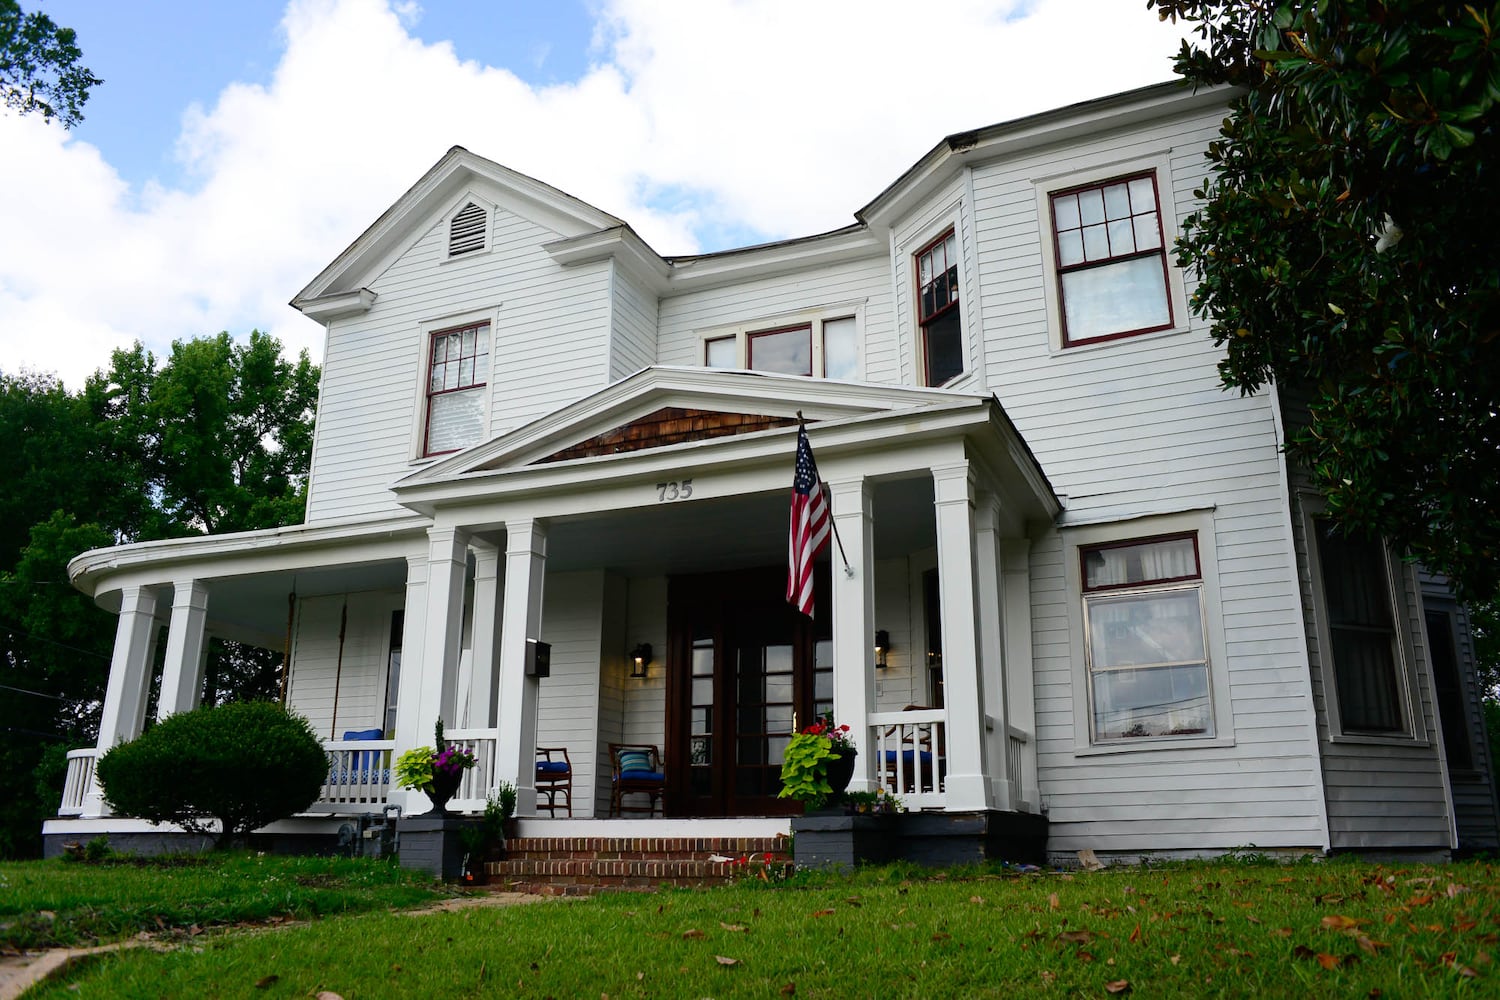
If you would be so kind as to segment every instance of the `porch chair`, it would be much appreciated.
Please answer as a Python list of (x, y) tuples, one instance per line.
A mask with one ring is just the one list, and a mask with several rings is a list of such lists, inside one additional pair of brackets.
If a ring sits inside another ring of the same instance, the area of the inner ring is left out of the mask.
[(555, 811), (558, 806), (557, 796), (561, 795), (568, 816), (572, 818), (571, 791), (572, 768), (567, 749), (563, 747), (536, 747), (535, 787), (538, 796), (536, 809), (538, 813), (545, 809), (550, 816), (555, 816)]
[[(661, 810), (665, 781), (659, 750), (656, 745), (610, 743), (609, 749), (612, 772), (611, 816), (618, 816), (625, 812), (643, 812), (650, 816)], [(624, 797), (633, 794), (645, 794), (648, 800), (645, 805), (626, 806), (623, 801)]]
[[(886, 749), (880, 762), (883, 772), (883, 783), (890, 791), (900, 793), (941, 790), (945, 776), (946, 760), (942, 747), (938, 747), (935, 758), (932, 745), (932, 728), (929, 726), (918, 731), (905, 733), (899, 749)], [(908, 704), (901, 711), (927, 711), (935, 706)], [(884, 731), (887, 738), (894, 735), (898, 727), (892, 724)]]

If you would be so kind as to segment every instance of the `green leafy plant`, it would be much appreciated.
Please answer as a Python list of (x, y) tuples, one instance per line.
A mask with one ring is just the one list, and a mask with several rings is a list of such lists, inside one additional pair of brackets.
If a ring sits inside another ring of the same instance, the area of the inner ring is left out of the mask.
[(269, 702), (242, 702), (176, 714), (162, 721), (135, 740), (115, 746), (100, 758), (96, 772), (107, 799), (117, 812), (159, 823), (174, 823), (193, 833), (214, 834), (214, 820), (218, 821), (216, 846), (224, 849), (253, 830), (306, 809), (317, 799), (328, 770), (327, 754), (305, 719)]
[(435, 779), (441, 776), (455, 776), (476, 765), (474, 754), (466, 749), (453, 747), (444, 740), (442, 719), (438, 719), (435, 728), (435, 746), (423, 746), (410, 749), (399, 756), (394, 769), (399, 787), (429, 793), (433, 791)]
[(784, 752), (780, 776), (783, 786), (777, 796), (802, 801), (810, 808), (820, 808), (833, 792), (828, 777), (829, 762), (856, 752), (849, 735), (849, 725), (834, 725), (831, 715), (820, 718), (817, 722), (792, 736)]
[(862, 792), (846, 792), (842, 799), (845, 812), (852, 815), (890, 815), (906, 812), (905, 807), (898, 797), (883, 788), (878, 788), (874, 791)]

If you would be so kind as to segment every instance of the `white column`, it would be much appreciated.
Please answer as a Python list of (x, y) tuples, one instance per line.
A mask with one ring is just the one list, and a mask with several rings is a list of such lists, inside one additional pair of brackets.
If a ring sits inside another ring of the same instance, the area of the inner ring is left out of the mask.
[[(141, 731), (149, 686), (157, 625), (155, 619), (156, 598), (154, 592), (144, 587), (127, 587), (122, 592), (116, 637), (102, 710), (97, 748), (100, 755), (119, 744), (135, 738)], [(109, 813), (96, 784), (86, 794), (83, 816), (103, 816)]]
[(1011, 809), (1012, 796), (1006, 763), (1008, 744), (1006, 736), (1006, 698), (1000, 588), (999, 537), (1000, 500), (993, 493), (983, 493), (977, 498), (975, 516), (975, 570), (981, 694), (983, 698), (984, 723), (983, 736), (985, 750), (984, 769), (989, 778), (988, 791), (991, 808)]
[[(392, 757), (392, 762), (404, 752), (418, 746), (430, 744), (432, 735), (430, 725), (424, 737), (421, 731), (420, 719), (423, 682), (422, 663), (426, 632), (425, 618), (429, 567), (427, 553), (407, 556), (407, 573), (403, 619), (402, 655), (397, 683), (397, 698)], [(394, 781), (388, 795), (388, 801), (408, 812), (421, 812), (427, 803), (422, 793), (395, 788)]]
[(968, 461), (933, 467), (946, 713), (947, 717), (947, 774), (945, 788), (948, 811), (984, 809), (987, 805), (986, 778), (982, 771), (982, 705), (974, 578), (973, 492)]
[(859, 753), (856, 770), (849, 787), (851, 791), (872, 791), (876, 787), (874, 754), (870, 746), (868, 716), (875, 706), (873, 642), (874, 630), (874, 608), (872, 488), (865, 479), (829, 483), (832, 500), (832, 516), (848, 555), (853, 575), (846, 573), (835, 543), (832, 570), (833, 654), (833, 704), (835, 721), (849, 724)]
[(506, 548), (499, 661), (496, 778), (513, 783), (517, 789), (517, 816), (534, 816), (536, 795), (534, 786), (538, 679), (526, 674), (527, 639), (540, 639), (543, 590), (546, 559), (546, 529), (537, 521), (526, 519), (506, 523)]
[(193, 710), (200, 703), (208, 645), (206, 630), (208, 593), (205, 584), (197, 580), (174, 580), (172, 606), (156, 717), (161, 720), (175, 713)]
[(431, 745), (435, 723), (440, 717), (448, 727), (454, 727), (458, 666), (462, 638), (464, 586), (467, 563), (467, 537), (453, 527), (433, 527), (428, 530), (429, 542), (424, 632), (420, 668), (419, 705), (415, 745)]
[(473, 544), (475, 559), (472, 625), (472, 646), (468, 720), (465, 725), (475, 728), (488, 728), (495, 724), (495, 678), (500, 630), (498, 626), (499, 598), (498, 588), (500, 553), (497, 546), (475, 540)]
[(1002, 597), (1007, 707), (1007, 722), (1027, 734), (1030, 742), (1021, 762), (1022, 787), (1012, 789), (1012, 808), (1023, 811), (1037, 811), (1040, 807), (1036, 745), (1036, 722), (1033, 673), (1029, 565), (1031, 542), (1025, 538), (1001, 540)]

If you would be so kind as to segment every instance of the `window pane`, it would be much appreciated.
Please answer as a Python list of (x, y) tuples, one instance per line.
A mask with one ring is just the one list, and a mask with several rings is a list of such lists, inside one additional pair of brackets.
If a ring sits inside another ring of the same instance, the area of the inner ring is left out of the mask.
[(753, 333), (749, 335), (749, 367), (754, 370), (799, 375), (811, 375), (811, 326), (802, 326), (794, 329), (764, 333)]
[(429, 403), (428, 440), (427, 453), (432, 454), (456, 450), (478, 443), (483, 435), (483, 405), (482, 388), (430, 397)]
[(823, 322), (824, 349), (823, 354), (824, 377), (837, 379), (856, 379), (858, 375), (858, 346), (856, 338), (856, 325), (854, 317), (848, 317)]
[(1316, 521), (1317, 543), (1341, 726), (1345, 729), (1367, 732), (1405, 732), (1396, 637), (1391, 610), (1391, 587), (1385, 550), (1379, 540), (1336, 533), (1328, 521)]
[(939, 386), (963, 372), (963, 352), (959, 311), (955, 309), (938, 319), (927, 323), (924, 327), (927, 373), (926, 385)]
[(1062, 276), (1064, 314), (1067, 340), (1073, 342), (1120, 333), (1168, 327), (1171, 319), (1161, 257), (1152, 256), (1070, 272)]
[(1107, 185), (1103, 191), (1105, 206), (1106, 217), (1111, 220), (1128, 218), (1131, 213), (1129, 198), (1126, 185), (1121, 183)]
[(1058, 230), (1075, 229), (1080, 226), (1078, 200), (1076, 195), (1065, 195), (1053, 198), (1055, 223)]
[(1108, 230), (1110, 254), (1114, 256), (1132, 253), (1135, 249), (1132, 221), (1128, 219), (1113, 221), (1108, 224)]
[(429, 386), (429, 391), (441, 391), (444, 384), (446, 364), (434, 364), (430, 373)]
[(1110, 672), (1096, 675), (1093, 682), (1094, 737), (1099, 740), (1192, 735), (1214, 735), (1206, 665), (1196, 665)]
[(1135, 666), (1200, 662), (1206, 659), (1199, 588), (1192, 588), (1161, 593), (1087, 598), (1086, 612), (1092, 668), (1096, 671)]
[(707, 341), (705, 347), (705, 363), (708, 368), (734, 368), (738, 366), (737, 337), (723, 337)]
[(1154, 177), (1137, 177), (1128, 182), (1132, 212), (1137, 214), (1147, 212), (1155, 213), (1157, 209)]
[(1158, 219), (1155, 211), (1147, 214), (1136, 216), (1133, 221), (1134, 227), (1134, 238), (1137, 249), (1141, 250), (1156, 249), (1161, 246), (1161, 240)]
[(1058, 237), (1059, 261), (1062, 266), (1068, 266), (1084, 262), (1083, 242), (1081, 232), (1075, 229), (1071, 231), (1060, 233)]
[(1088, 589), (1197, 577), (1199, 573), (1194, 538), (1184, 537), (1108, 547), (1098, 547), (1084, 550), (1084, 587)]
[(1106, 227), (1102, 224), (1085, 227), (1083, 231), (1084, 251), (1086, 259), (1091, 261), (1107, 259), (1110, 255)]
[(1078, 196), (1081, 222), (1084, 226), (1102, 223), (1105, 219), (1102, 193), (1097, 189), (1079, 192)]

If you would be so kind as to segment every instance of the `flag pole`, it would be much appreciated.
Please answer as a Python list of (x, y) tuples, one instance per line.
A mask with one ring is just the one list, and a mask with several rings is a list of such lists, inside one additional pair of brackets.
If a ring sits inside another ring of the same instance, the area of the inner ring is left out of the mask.
[[(837, 522), (830, 510), (829, 522), (833, 535), (838, 546), (839, 552), (844, 564), (846, 577), (852, 579), (855, 575), (849, 563), (837, 526)], [(795, 412), (799, 423), (799, 431), (805, 430), (805, 419), (800, 409)], [(828, 495), (827, 486), (819, 478), (820, 488), (824, 490), (825, 499)]]

